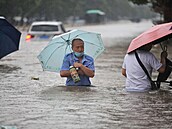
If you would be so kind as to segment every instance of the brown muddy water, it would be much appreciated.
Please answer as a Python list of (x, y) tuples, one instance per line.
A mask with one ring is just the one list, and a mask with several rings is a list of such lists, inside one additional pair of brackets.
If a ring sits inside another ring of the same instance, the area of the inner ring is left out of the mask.
[[(109, 25), (97, 26), (89, 26), (89, 31), (90, 30), (98, 30), (102, 35), (106, 49), (102, 55), (97, 58), (95, 62), (96, 72), (96, 76), (91, 80), (93, 85), (92, 87), (64, 87), (65, 79), (60, 77), (58, 73), (48, 72), (42, 71), (41, 65), (36, 57), (39, 53), (47, 44), (47, 42), (25, 42), (24, 39), (26, 32), (23, 32), (20, 46), (20, 50), (7, 56), (0, 60), (0, 125), (10, 126), (14, 126), (18, 129), (119, 129), (172, 129), (172, 89), (168, 88), (168, 84), (162, 83), (160, 91), (156, 92), (142, 93), (129, 93), (124, 90), (125, 79), (121, 74), (121, 67), (128, 45), (133, 37), (134, 37), (140, 32), (152, 26), (152, 23), (137, 23), (118, 23)], [(152, 51), (158, 57), (159, 57), (161, 50), (157, 45)], [(171, 47), (168, 47), (169, 53), (169, 59), (172, 59)], [(129, 29), (124, 33), (124, 28), (131, 28), (137, 27), (133, 30)], [(114, 30), (110, 37), (108, 33), (110, 33)], [(88, 26), (81, 28), (85, 30)], [(109, 28), (108, 29), (107, 34), (105, 28)], [(154, 73), (155, 78), (158, 73)]]

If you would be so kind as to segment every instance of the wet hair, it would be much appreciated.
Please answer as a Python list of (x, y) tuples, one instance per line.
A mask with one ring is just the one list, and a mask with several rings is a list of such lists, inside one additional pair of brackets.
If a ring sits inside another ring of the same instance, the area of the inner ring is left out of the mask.
[(152, 47), (152, 44), (150, 43), (145, 45), (144, 45), (137, 49), (141, 50), (150, 51)]
[(73, 46), (74, 41), (79, 40), (83, 42), (84, 44), (84, 41), (83, 40), (79, 38), (76, 38), (72, 40), (72, 48)]

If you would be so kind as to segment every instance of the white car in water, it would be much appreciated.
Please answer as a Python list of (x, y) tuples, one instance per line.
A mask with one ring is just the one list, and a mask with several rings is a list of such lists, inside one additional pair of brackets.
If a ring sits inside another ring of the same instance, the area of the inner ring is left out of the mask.
[(66, 32), (62, 22), (58, 21), (35, 21), (37, 22), (33, 22), (29, 28), (28, 32), (26, 36), (26, 41), (45, 40), (50, 40), (53, 36), (58, 35), (59, 35)]

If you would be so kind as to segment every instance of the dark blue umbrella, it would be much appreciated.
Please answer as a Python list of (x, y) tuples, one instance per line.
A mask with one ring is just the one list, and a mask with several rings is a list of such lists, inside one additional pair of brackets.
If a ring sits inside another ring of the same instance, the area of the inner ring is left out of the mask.
[(12, 25), (4, 18), (2, 17), (0, 17), (0, 59), (9, 54), (13, 52), (18, 50), (19, 49), (19, 45), (21, 33)]

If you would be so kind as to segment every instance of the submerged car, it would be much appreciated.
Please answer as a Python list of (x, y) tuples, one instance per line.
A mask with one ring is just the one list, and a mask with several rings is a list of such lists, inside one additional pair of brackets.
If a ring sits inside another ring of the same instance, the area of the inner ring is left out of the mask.
[(33, 22), (30, 27), (28, 31), (28, 33), (26, 37), (27, 42), (28, 41), (33, 40), (50, 40), (53, 36), (58, 35), (59, 35), (66, 32), (62, 22), (58, 21), (35, 21), (37, 22)]

